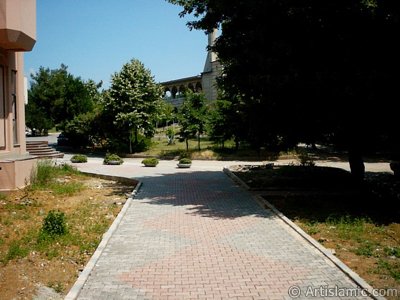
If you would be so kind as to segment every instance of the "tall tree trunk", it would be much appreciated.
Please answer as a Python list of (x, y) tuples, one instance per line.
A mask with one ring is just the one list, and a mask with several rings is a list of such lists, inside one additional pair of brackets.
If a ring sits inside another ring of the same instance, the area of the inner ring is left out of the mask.
[(129, 133), (129, 151), (131, 155), (133, 150), (132, 147), (132, 135), (130, 131)]
[(361, 149), (358, 147), (354, 147), (354, 146), (349, 149), (349, 163), (351, 171), (351, 173), (355, 179), (362, 181), (364, 179), (365, 171), (364, 161), (363, 161)]
[(200, 143), (200, 134), (197, 135), (198, 143), (198, 150), (200, 151), (201, 150)]
[(186, 151), (188, 152), (189, 149), (188, 138), (185, 139), (186, 145)]
[(134, 139), (135, 144), (138, 144), (138, 132), (137, 127), (134, 131), (135, 141)]
[(235, 150), (238, 151), (239, 149), (239, 144), (240, 146), (239, 140), (236, 136), (235, 138)]

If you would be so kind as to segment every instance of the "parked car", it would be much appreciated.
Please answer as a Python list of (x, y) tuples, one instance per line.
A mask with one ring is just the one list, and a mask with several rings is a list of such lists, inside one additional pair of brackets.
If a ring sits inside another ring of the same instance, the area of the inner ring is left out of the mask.
[(60, 146), (67, 146), (69, 145), (69, 141), (68, 137), (66, 137), (64, 133), (60, 133), (58, 137), (57, 138), (57, 145)]
[(28, 136), (32, 136), (32, 130), (30, 128), (26, 127), (25, 130), (25, 135)]

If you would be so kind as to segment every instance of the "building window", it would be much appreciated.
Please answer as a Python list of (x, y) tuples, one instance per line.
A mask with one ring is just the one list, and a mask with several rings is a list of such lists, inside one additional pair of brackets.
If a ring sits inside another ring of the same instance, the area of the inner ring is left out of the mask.
[(17, 93), (17, 73), (16, 71), (12, 71), (11, 78), (11, 89), (12, 95), (11, 93), (12, 99), (12, 113), (13, 117), (12, 121), (13, 125), (13, 129), (14, 145), (18, 145), (19, 144), (18, 125), (18, 115), (17, 110), (18, 112)]
[(0, 65), (0, 150), (4, 149), (6, 146), (5, 125), (5, 102), (4, 75), (4, 67)]

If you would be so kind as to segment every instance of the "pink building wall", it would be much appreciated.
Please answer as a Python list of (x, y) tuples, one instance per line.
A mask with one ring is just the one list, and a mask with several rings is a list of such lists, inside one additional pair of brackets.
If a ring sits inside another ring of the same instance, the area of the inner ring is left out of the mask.
[(28, 183), (32, 169), (35, 165), (36, 159), (28, 154), (26, 150), (25, 128), (24, 67), (23, 52), (32, 50), (36, 39), (36, 0), (0, 0), (0, 191), (7, 191), (22, 187)]

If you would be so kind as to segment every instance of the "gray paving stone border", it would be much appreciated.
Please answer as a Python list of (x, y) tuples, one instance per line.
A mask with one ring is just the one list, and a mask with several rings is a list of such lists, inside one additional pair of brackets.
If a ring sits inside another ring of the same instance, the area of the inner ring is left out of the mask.
[[(267, 208), (271, 210), (283, 221), (289, 226), (297, 233), (308, 242), (312, 245), (333, 263), (363, 290), (367, 291), (370, 297), (377, 300), (385, 300), (386, 298), (374, 295), (374, 288), (371, 286), (363, 279), (329, 251), (329, 250), (324, 247), (313, 238), (305, 232), (302, 229), (289, 219), (269, 202), (265, 199), (259, 195), (252, 195), (255, 199), (263, 208)], [(224, 167), (223, 172), (241, 187), (249, 191), (250, 191), (250, 187), (230, 170), (230, 167)]]
[(68, 293), (64, 299), (67, 300), (72, 300), (77, 299), (81, 290), (86, 282), (97, 262), (100, 257), (113, 234), (116, 230), (121, 222), (133, 200), (133, 199), (139, 190), (141, 186), (141, 182), (134, 179), (130, 179), (125, 177), (102, 175), (94, 173), (86, 172), (81, 172), (86, 174), (104, 179), (114, 180), (126, 183), (134, 182), (137, 183), (136, 187), (128, 198), (123, 207), (108, 230), (103, 236), (101, 241), (94, 253), (86, 265), (73, 286)]

